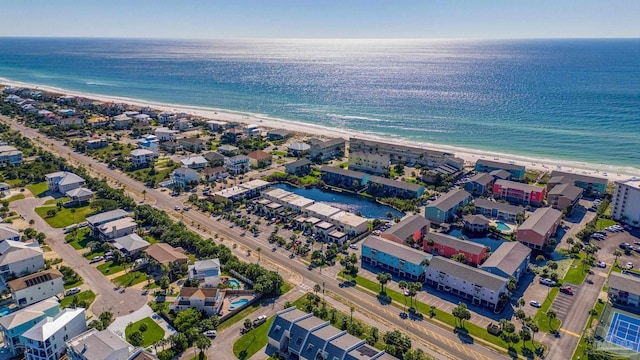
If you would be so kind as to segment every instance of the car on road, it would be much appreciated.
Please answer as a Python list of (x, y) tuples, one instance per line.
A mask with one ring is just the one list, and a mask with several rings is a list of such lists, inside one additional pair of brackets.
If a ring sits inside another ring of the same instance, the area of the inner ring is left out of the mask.
[(622, 249), (630, 249), (631, 247), (631, 245), (629, 243), (625, 242), (621, 243), (620, 242), (619, 247)]
[(358, 246), (354, 244), (350, 244), (349, 247), (354, 250), (357, 250), (358, 248)]
[(190, 207), (188, 206), (184, 206), (183, 209), (185, 211), (189, 211), (190, 209)]
[(626, 268), (628, 269), (632, 269), (634, 266), (632, 262), (627, 262), (626, 264)]
[(65, 296), (69, 296), (74, 295), (82, 291), (81, 290), (79, 287), (75, 287), (75, 288), (68, 289), (65, 293)]
[(600, 262), (599, 262), (595, 265), (598, 265), (596, 266), (602, 268), (606, 268), (606, 263), (602, 261)]
[(538, 302), (534, 300), (531, 300), (530, 303), (530, 305), (534, 307), (539, 308), (541, 307), (541, 303)]
[(553, 287), (554, 286), (556, 285), (556, 282), (548, 278), (542, 278), (539, 280), (540, 284), (541, 284)]
[(260, 325), (266, 322), (267, 318), (266, 315), (259, 315), (253, 322), (253, 326), (255, 327)]
[(95, 257), (91, 259), (90, 263), (95, 263), (103, 260), (105, 258), (102, 256), (95, 256)]
[(174, 208), (174, 210), (179, 211), (181, 210), (181, 207), (176, 205)]
[(215, 330), (208, 330), (203, 333), (203, 334), (208, 337), (216, 337), (217, 335), (217, 331)]
[(573, 295), (574, 293), (572, 288), (568, 286), (564, 286), (560, 288), (560, 292), (564, 293), (568, 295)]

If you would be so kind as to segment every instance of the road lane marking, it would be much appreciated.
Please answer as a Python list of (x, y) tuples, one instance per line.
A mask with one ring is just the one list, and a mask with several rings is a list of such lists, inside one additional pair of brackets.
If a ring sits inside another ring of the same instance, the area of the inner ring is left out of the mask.
[(560, 331), (564, 332), (570, 335), (580, 338), (581, 336), (578, 334), (574, 332), (561, 328)]

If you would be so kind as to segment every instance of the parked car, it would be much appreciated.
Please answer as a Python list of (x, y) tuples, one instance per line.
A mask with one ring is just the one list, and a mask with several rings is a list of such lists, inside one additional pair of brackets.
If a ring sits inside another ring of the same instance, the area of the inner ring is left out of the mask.
[(622, 243), (618, 246), (622, 249), (628, 249), (632, 246), (629, 243), (625, 242), (623, 243)]
[(634, 266), (632, 262), (627, 262), (626, 267), (628, 269), (632, 269)]
[(91, 259), (90, 263), (93, 263), (98, 262), (103, 260), (105, 258), (102, 256), (95, 256), (95, 257)]
[(181, 207), (176, 205), (174, 208), (176, 211), (180, 211), (181, 209)]
[(357, 250), (358, 248), (358, 246), (354, 244), (351, 244), (348, 246), (352, 249)]
[(568, 286), (564, 286), (560, 288), (560, 292), (570, 295), (573, 295), (574, 293), (572, 288)]
[(264, 323), (267, 319), (266, 315), (259, 315), (253, 322), (253, 326), (255, 327), (260, 325)]
[(606, 263), (601, 261), (602, 262), (598, 262), (597, 265), (596, 263), (597, 267), (603, 268), (606, 268)]
[(65, 296), (69, 296), (74, 295), (82, 291), (81, 290), (79, 287), (75, 287), (75, 288), (68, 289), (65, 293)]
[(539, 282), (544, 285), (551, 286), (556, 286), (556, 282), (548, 278), (541, 278)]
[(538, 302), (534, 300), (531, 300), (530, 303), (530, 305), (534, 307), (539, 308), (541, 307), (541, 303)]
[(203, 334), (208, 337), (216, 337), (217, 335), (217, 331), (215, 330), (208, 330), (203, 333)]

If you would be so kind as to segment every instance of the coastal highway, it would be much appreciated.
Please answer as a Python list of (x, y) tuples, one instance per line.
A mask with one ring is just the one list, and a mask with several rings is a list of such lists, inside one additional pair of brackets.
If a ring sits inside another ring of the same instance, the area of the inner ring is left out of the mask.
[[(390, 305), (384, 306), (378, 303), (374, 297), (363, 296), (361, 292), (355, 289), (345, 288), (340, 287), (336, 279), (327, 277), (315, 271), (310, 271), (305, 264), (297, 260), (292, 261), (289, 257), (277, 252), (271, 252), (263, 251), (261, 257), (277, 269), (286, 269), (299, 274), (311, 283), (320, 284), (325, 283), (326, 291), (331, 292), (353, 304), (357, 304), (361, 309), (377, 319), (393, 327), (407, 332), (429, 344), (441, 349), (443, 353), (454, 359), (468, 359), (491, 360), (509, 359), (510, 357), (474, 342), (470, 343), (465, 343), (455, 334), (427, 321), (414, 321), (400, 318), (398, 310)], [(266, 245), (252, 238), (240, 236), (238, 229), (229, 229), (223, 221), (219, 222), (197, 211), (189, 211), (179, 215), (173, 210), (177, 206), (182, 206), (180, 200), (160, 191), (147, 189), (143, 184), (130, 178), (125, 174), (117, 170), (109, 169), (107, 165), (85, 155), (74, 152), (61, 141), (45, 137), (34, 129), (26, 127), (14, 120), (0, 116), (1, 120), (9, 124), (23, 135), (42, 145), (55, 154), (65, 158), (76, 164), (82, 164), (91, 172), (123, 185), (130, 195), (138, 200), (142, 200), (142, 191), (147, 190), (146, 200), (175, 217), (183, 216), (185, 224), (190, 225), (187, 219), (192, 221), (192, 225), (199, 225), (199, 229), (214, 233), (218, 233), (237, 243), (255, 251), (259, 247)]]

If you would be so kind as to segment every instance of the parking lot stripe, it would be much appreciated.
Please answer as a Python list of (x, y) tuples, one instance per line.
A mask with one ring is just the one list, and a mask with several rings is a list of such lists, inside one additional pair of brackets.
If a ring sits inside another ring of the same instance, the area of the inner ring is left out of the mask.
[(561, 331), (570, 335), (580, 338), (580, 335), (574, 332), (561, 328), (560, 331)]

